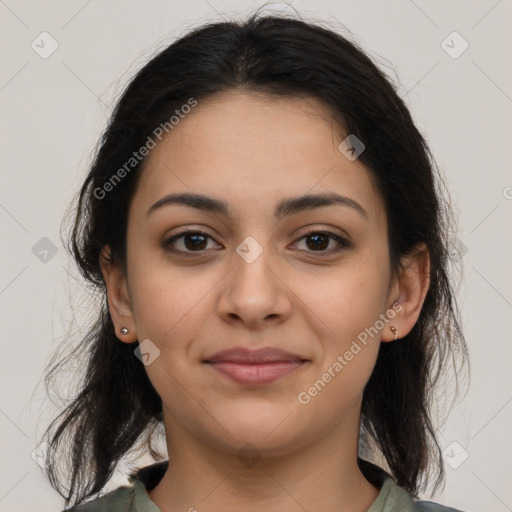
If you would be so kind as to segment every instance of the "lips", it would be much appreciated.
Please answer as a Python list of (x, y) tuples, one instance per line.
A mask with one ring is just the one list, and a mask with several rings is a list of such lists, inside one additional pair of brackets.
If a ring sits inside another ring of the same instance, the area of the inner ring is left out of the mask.
[(295, 354), (274, 348), (263, 348), (256, 350), (251, 350), (243, 348), (235, 348), (222, 351), (216, 353), (204, 361), (209, 363), (228, 362), (243, 364), (259, 364), (283, 362), (298, 361), (304, 361), (304, 359)]
[(218, 352), (212, 356), (203, 361), (225, 377), (240, 384), (255, 386), (267, 384), (290, 374), (305, 365), (308, 361), (298, 355), (275, 348), (264, 348), (256, 350), (251, 350), (243, 348), (235, 348)]

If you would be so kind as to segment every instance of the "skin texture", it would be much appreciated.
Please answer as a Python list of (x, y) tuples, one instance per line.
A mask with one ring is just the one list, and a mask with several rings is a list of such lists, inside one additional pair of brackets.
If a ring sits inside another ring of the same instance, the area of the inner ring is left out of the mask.
[[(314, 98), (279, 98), (238, 90), (221, 93), (200, 102), (150, 154), (130, 207), (127, 235), (127, 273), (102, 259), (110, 310), (120, 342), (151, 340), (161, 353), (145, 370), (162, 400), (170, 466), (161, 483), (148, 494), (163, 512), (191, 509), (206, 511), (301, 510), (346, 511), (367, 510), (379, 493), (357, 469), (357, 447), (362, 394), (376, 360), (380, 343), (394, 341), (393, 324), (402, 338), (416, 323), (428, 288), (429, 260), (426, 250), (402, 260), (403, 270), (399, 276), (391, 276), (384, 204), (373, 185), (368, 170), (359, 160), (349, 161), (338, 148), (341, 139), (325, 106)], [(237, 346), (281, 348), (309, 360), (294, 373), (266, 385), (251, 388), (231, 381), (201, 361), (216, 352)], [(397, 300), (402, 307), (329, 383), (305, 405), (297, 401), (298, 394), (309, 389), (362, 332), (388, 311)], [(281, 199), (322, 192), (335, 192), (359, 202), (368, 213), (367, 219), (351, 207), (340, 205), (325, 206), (276, 219), (273, 210)], [(168, 193), (200, 193), (228, 202), (229, 217), (179, 205), (166, 205), (147, 215), (149, 208)], [(199, 248), (182, 236), (170, 246), (190, 254), (190, 258), (165, 250), (165, 241), (186, 228), (207, 234)], [(327, 238), (320, 249), (304, 234), (309, 228), (342, 236), (351, 242), (351, 247), (340, 246), (334, 238)], [(263, 252), (250, 264), (235, 251), (247, 236), (255, 239)], [(248, 461), (242, 447), (251, 446), (256, 459)], [(131, 330), (126, 336), (119, 333), (123, 325)]]

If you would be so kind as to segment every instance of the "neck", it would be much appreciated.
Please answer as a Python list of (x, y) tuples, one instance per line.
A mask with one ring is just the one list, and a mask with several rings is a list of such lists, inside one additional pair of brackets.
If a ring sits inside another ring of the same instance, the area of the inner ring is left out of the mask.
[(167, 418), (164, 411), (165, 432), (173, 432), (173, 437), (167, 435), (169, 467), (158, 485), (148, 493), (151, 500), (164, 512), (198, 509), (202, 512), (221, 510), (228, 512), (234, 511), (255, 512), (264, 509), (300, 512), (307, 510), (321, 510), (327, 512), (367, 511), (378, 495), (379, 490), (364, 477), (357, 464), (357, 428), (349, 427), (347, 422), (321, 438), (321, 440), (282, 455), (268, 456), (255, 452), (230, 454), (198, 439)]

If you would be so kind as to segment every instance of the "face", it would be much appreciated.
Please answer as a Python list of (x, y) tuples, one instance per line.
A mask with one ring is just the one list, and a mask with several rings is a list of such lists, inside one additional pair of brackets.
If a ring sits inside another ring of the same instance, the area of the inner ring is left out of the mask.
[[(126, 292), (114, 309), (125, 316), (117, 324), (129, 323), (135, 340), (148, 340), (152, 362), (144, 367), (163, 404), (166, 429), (195, 437), (216, 448), (230, 452), (250, 442), (266, 454), (282, 454), (313, 442), (329, 433), (348, 428), (357, 432), (362, 392), (375, 363), (381, 339), (391, 340), (389, 312), (399, 292), (390, 273), (385, 209), (365, 167), (358, 159), (351, 161), (337, 148), (341, 140), (325, 107), (315, 99), (269, 98), (251, 92), (229, 91), (201, 101), (150, 153), (129, 210), (127, 237), (127, 273), (120, 288)], [(217, 352), (235, 348), (275, 348), (293, 355), (279, 363), (262, 364), (251, 369), (238, 362), (208, 363)], [(225, 210), (196, 207), (178, 202), (160, 201), (169, 194), (197, 194), (224, 203)], [(312, 202), (282, 203), (302, 196), (336, 194), (346, 200), (318, 206)]]

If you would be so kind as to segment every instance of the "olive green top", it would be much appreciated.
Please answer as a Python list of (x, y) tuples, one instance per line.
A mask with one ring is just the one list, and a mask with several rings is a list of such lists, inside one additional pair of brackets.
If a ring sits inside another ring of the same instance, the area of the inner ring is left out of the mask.
[[(163, 461), (143, 468), (129, 477), (129, 483), (90, 501), (68, 509), (61, 512), (162, 512), (149, 497), (147, 492), (154, 488), (163, 476), (168, 466), (168, 461)], [(458, 510), (428, 501), (417, 501), (403, 488), (397, 485), (394, 481), (386, 472), (367, 461), (362, 461), (370, 473), (363, 472), (368, 479), (381, 490), (379, 494), (367, 512), (462, 512)]]

